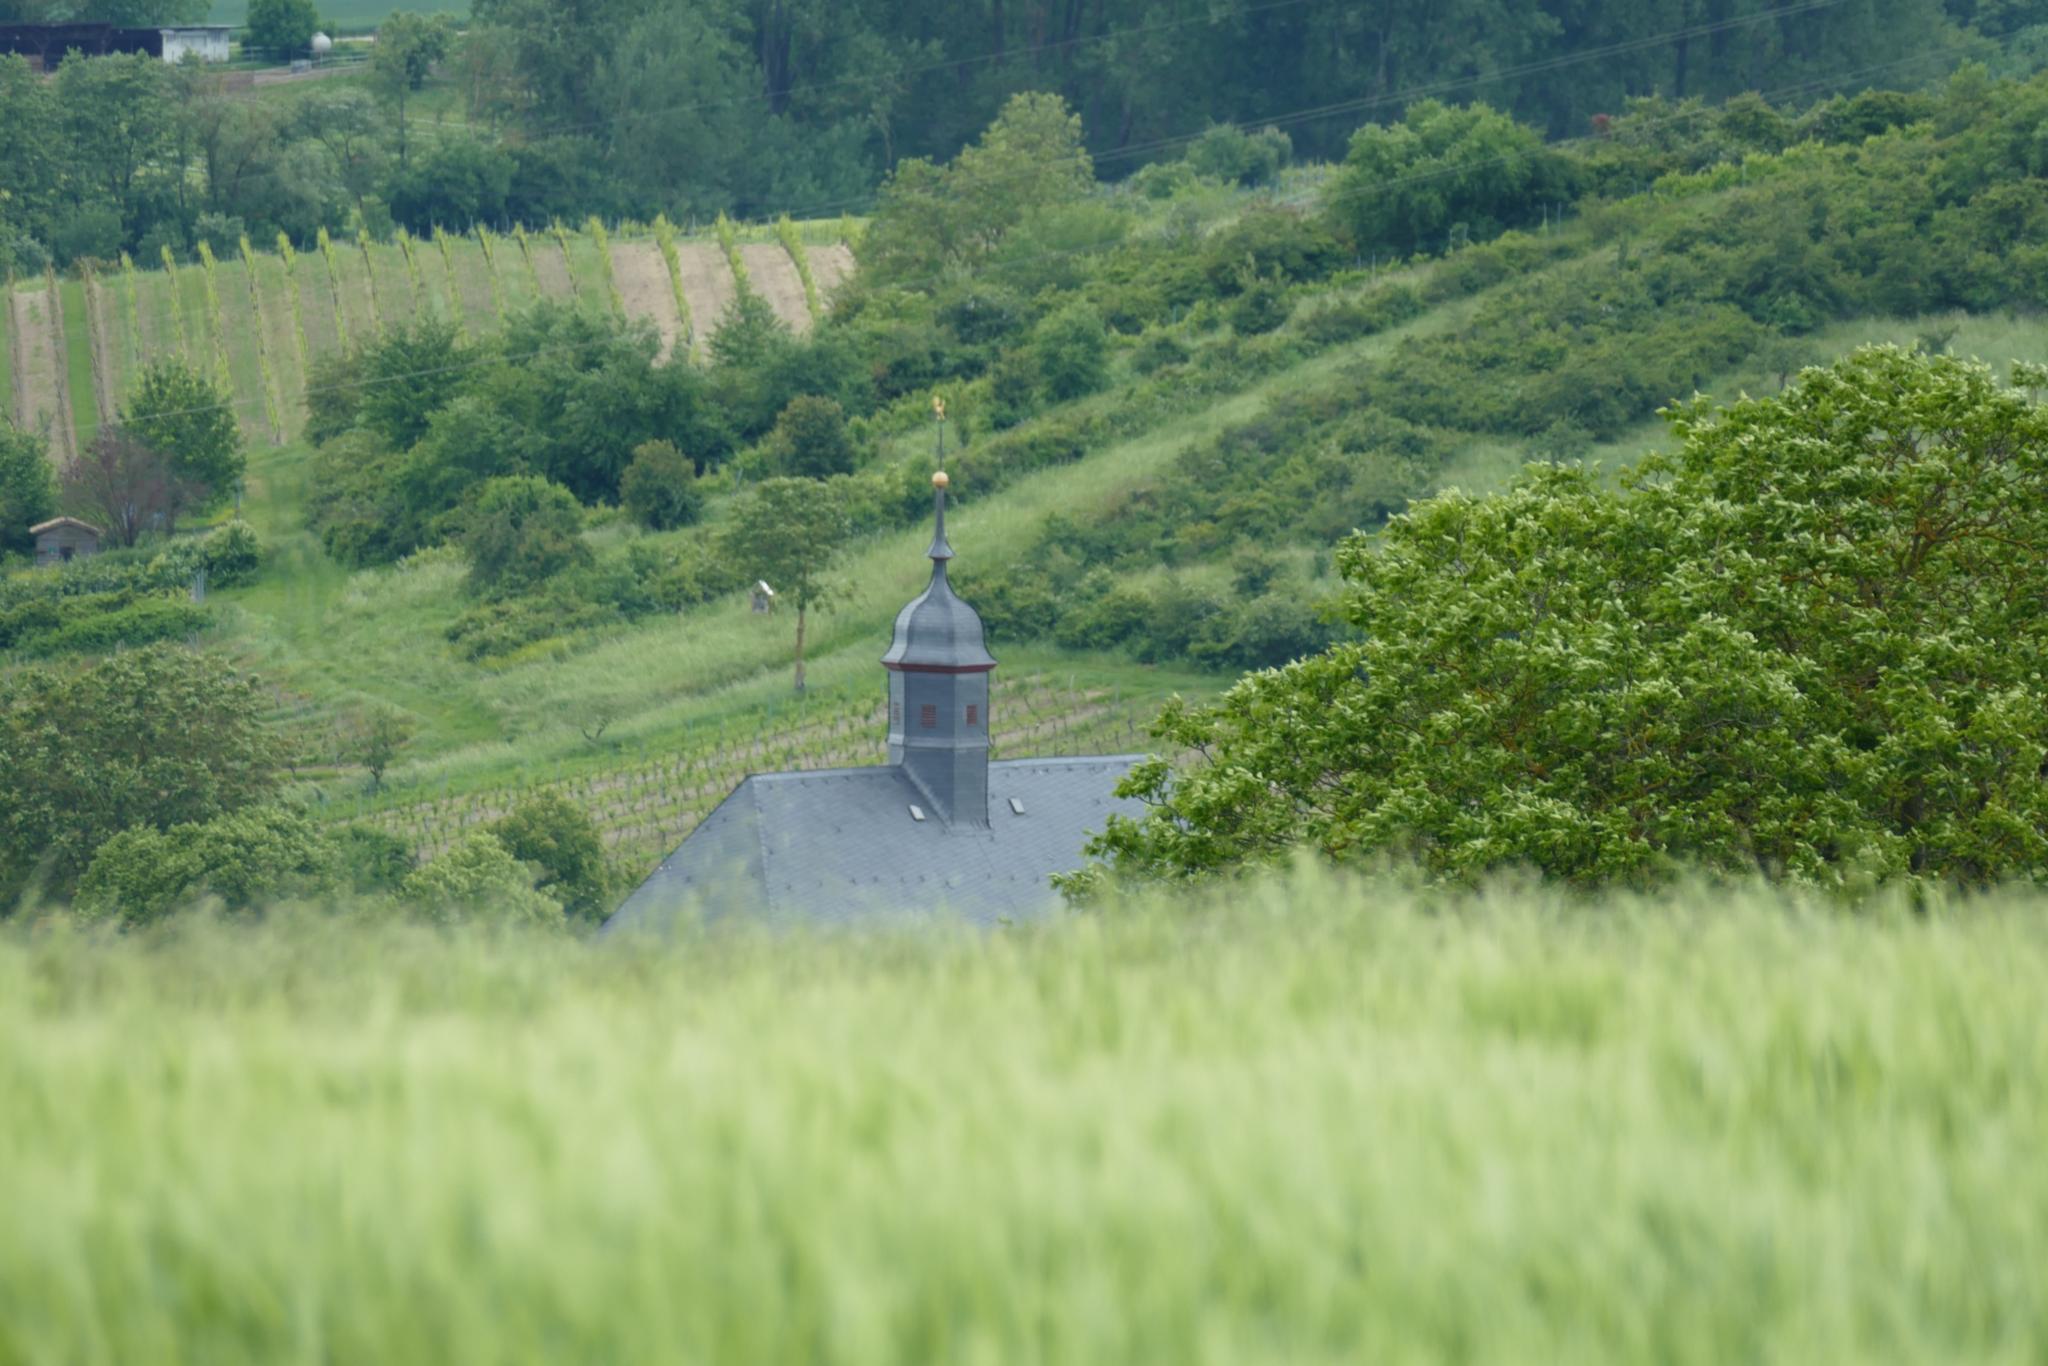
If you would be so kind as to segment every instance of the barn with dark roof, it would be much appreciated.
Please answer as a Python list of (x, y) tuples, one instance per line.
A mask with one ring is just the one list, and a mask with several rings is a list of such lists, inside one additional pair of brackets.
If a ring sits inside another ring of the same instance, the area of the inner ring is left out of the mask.
[(883, 664), (888, 684), (887, 764), (878, 766), (751, 775), (742, 782), (617, 910), (605, 930), (663, 930), (682, 916), (747, 917), (783, 924), (843, 923), (879, 917), (942, 913), (983, 924), (1034, 915), (1057, 903), (1049, 878), (1082, 865), (1085, 842), (1114, 813), (1137, 815), (1141, 804), (1114, 795), (1117, 783), (1141, 755), (989, 760), (990, 681), (997, 662), (987, 650), (981, 619), (951, 588), (945, 518), (946, 478), (935, 475), (935, 527), (930, 585), (900, 611)]

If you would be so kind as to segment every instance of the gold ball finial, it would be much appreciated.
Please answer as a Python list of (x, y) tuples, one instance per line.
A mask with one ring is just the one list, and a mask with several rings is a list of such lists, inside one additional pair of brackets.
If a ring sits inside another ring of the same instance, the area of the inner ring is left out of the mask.
[(943, 471), (937, 471), (932, 477), (932, 484), (937, 489), (943, 490), (949, 487), (949, 476)]

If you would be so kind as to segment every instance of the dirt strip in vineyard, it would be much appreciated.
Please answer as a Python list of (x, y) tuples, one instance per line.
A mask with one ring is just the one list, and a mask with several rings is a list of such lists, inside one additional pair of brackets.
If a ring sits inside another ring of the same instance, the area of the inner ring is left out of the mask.
[(836, 243), (825, 247), (807, 246), (806, 254), (813, 278), (823, 301), (828, 304), (839, 285), (852, 274), (855, 267), (855, 260), (851, 247), (844, 243)]
[(680, 339), (681, 325), (666, 264), (658, 245), (652, 241), (614, 241), (611, 248), (616, 282), (629, 318), (650, 320), (655, 327), (661, 343), (660, 358), (666, 360)]
[(66, 374), (67, 365), (60, 321), (52, 293), (42, 285), (13, 291), (9, 297), (16, 348), (13, 367), (17, 398), (17, 419), (30, 430), (49, 430), (51, 457), (61, 463), (76, 453), (75, 439)]
[(728, 262), (721, 248), (716, 243), (677, 243), (678, 266), (684, 294), (695, 327), (700, 337), (707, 338), (716, 331), (736, 297), (736, 285)]
[(779, 318), (798, 335), (808, 334), (813, 325), (801, 277), (787, 251), (778, 243), (740, 245), (739, 253), (754, 291), (764, 299)]

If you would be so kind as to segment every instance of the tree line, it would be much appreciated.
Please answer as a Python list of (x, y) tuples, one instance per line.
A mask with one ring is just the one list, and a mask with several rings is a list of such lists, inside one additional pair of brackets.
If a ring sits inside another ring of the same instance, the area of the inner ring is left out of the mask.
[[(884, 180), (909, 161), (951, 159), (1019, 92), (1054, 93), (1082, 117), (1095, 173), (1115, 180), (1178, 154), (1212, 124), (1270, 130), (1302, 159), (1335, 160), (1360, 122), (1397, 122), (1416, 99), (1436, 93), (1485, 102), (1550, 137), (1583, 134), (1639, 97), (1718, 101), (1747, 90), (1847, 91), (1930, 76), (1966, 57), (2048, 52), (2048, 0), (1626, 0), (1350, 4), (1329, 0), (1217, 7), (1111, 0), (1091, 6), (995, 1), (848, 5), (817, 0), (671, 5), (645, 0), (477, 0), (468, 26), (400, 12), (381, 25), (368, 78), (330, 83), (289, 102), (232, 98), (208, 74), (125, 57), (70, 60), (49, 86), (18, 63), (0, 62), (0, 272), (130, 252), (147, 262), (200, 238), (310, 241), (318, 227), (428, 230), (603, 217), (824, 216), (865, 209)], [(266, 42), (290, 49), (309, 38), (316, 17), (309, 0), (264, 0), (250, 12)], [(413, 102), (436, 71), (464, 109), (463, 129), (417, 139)], [(183, 0), (106, 0), (103, 11), (173, 17)], [(75, 12), (44, 0), (9, 0), (31, 18)]]

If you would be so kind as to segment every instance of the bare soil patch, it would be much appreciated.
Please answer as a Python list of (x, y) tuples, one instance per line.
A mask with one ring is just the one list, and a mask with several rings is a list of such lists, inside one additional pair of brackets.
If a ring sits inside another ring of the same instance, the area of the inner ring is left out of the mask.
[(787, 251), (779, 244), (745, 244), (738, 249), (754, 291), (762, 297), (781, 320), (799, 335), (807, 333), (813, 325), (801, 277)]
[(51, 454), (62, 461), (74, 454), (76, 449), (67, 382), (62, 325), (52, 297), (45, 288), (11, 292), (9, 299), (16, 342), (14, 372), (17, 391), (17, 415), (32, 430), (47, 428), (51, 436)]
[(736, 297), (736, 286), (729, 265), (721, 248), (714, 244), (678, 243), (676, 248), (683, 291), (698, 337), (707, 339), (714, 333)]
[(823, 247), (807, 247), (806, 254), (813, 278), (823, 302), (828, 305), (836, 289), (854, 271), (855, 259), (851, 249), (845, 242)]
[(676, 309), (673, 290), (665, 261), (658, 245), (651, 241), (614, 241), (611, 246), (614, 277), (628, 317), (653, 322), (661, 341), (660, 359), (666, 361), (681, 339), (681, 321)]
[(565, 255), (560, 245), (549, 234), (530, 234), (528, 240), (528, 248), (544, 297), (551, 300), (569, 300), (573, 298), (574, 288)]

